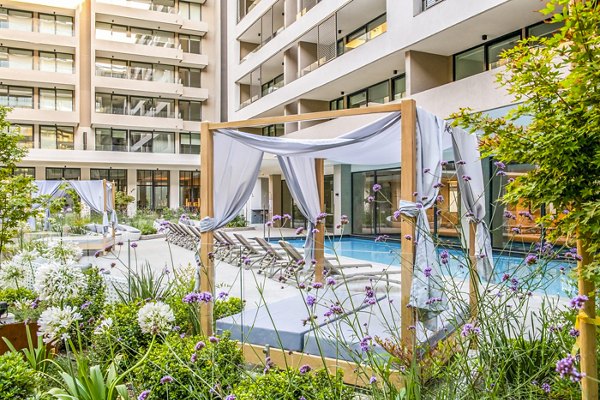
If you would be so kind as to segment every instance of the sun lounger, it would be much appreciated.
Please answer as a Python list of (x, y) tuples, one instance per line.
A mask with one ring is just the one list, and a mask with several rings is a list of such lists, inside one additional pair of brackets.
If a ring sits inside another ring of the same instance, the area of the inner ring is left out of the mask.
[[(331, 272), (338, 274), (340, 269), (351, 268), (371, 268), (373, 264), (367, 263), (342, 263), (336, 264), (332, 263), (331, 260), (337, 260), (337, 257), (331, 257), (327, 256), (324, 260), (324, 267)], [(303, 259), (303, 255), (294, 247), (288, 242), (281, 240), (280, 239), (279, 244), (290, 257), (296, 260)]]

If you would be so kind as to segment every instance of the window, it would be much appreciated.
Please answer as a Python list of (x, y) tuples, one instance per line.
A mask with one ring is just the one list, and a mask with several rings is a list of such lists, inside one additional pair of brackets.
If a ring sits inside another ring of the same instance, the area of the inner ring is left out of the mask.
[(174, 153), (175, 142), (174, 139), (174, 133), (166, 132), (156, 132), (134, 131), (130, 131), (130, 152), (157, 153)]
[(389, 102), (390, 98), (389, 97), (389, 85), (387, 80), (372, 86), (367, 89), (368, 104), (373, 103), (377, 103), (381, 104)]
[(0, 47), (0, 67), (4, 68), (8, 68), (29, 70), (33, 70), (33, 51), (30, 50), (16, 49), (4, 47)]
[(190, 87), (201, 88), (201, 73), (200, 69), (188, 68), (183, 68), (179, 67), (179, 76), (180, 80), (184, 87)]
[(137, 170), (137, 190), (138, 196), (137, 205), (138, 209), (147, 209), (158, 210), (169, 207), (169, 171), (161, 170)]
[(129, 77), (127, 72), (128, 68), (127, 65), (127, 61), (123, 60), (118, 60), (106, 58), (96, 58), (96, 75), (99, 76), (117, 78), (123, 78), (125, 79)]
[(12, 133), (17, 133), (22, 136), (20, 143), (21, 146), (27, 148), (34, 148), (34, 130), (33, 125), (29, 125), (11, 124), (8, 130)]
[(130, 64), (130, 79), (150, 81), (153, 79), (153, 68), (152, 64), (147, 63), (135, 62), (131, 61)]
[(367, 40), (371, 40), (387, 31), (386, 14), (383, 14), (367, 24), (366, 28), (367, 30)]
[(262, 96), (264, 96), (271, 93), (276, 90), (280, 88), (284, 85), (284, 76), (285, 75), (281, 74), (271, 80), (262, 85)]
[(35, 178), (35, 167), (16, 167), (15, 169), (14, 167), (13, 175), (18, 176), (23, 176)]
[(197, 36), (188, 35), (184, 35), (180, 34), (179, 37), (179, 42), (183, 52), (197, 54), (201, 54), (201, 37)]
[(262, 136), (282, 136), (284, 133), (284, 124), (271, 124), (273, 125), (266, 126), (262, 128)]
[(98, 151), (127, 151), (127, 130), (104, 128), (97, 128), (95, 131), (95, 149)]
[(127, 192), (127, 169), (96, 169), (92, 168), (90, 171), (90, 180), (106, 180), (115, 183), (117, 191), (122, 192)]
[(392, 94), (393, 100), (397, 100), (404, 97), (406, 94), (406, 75), (402, 75), (392, 79)]
[(482, 72), (491, 69), (501, 66), (504, 62), (499, 58), (502, 52), (515, 46), (521, 38), (521, 33), (515, 33), (490, 42), (484, 45), (479, 46), (454, 55), (454, 80), (462, 79)]
[(362, 90), (362, 91), (352, 94), (348, 96), (348, 107), (351, 108), (356, 108), (367, 105), (367, 92), (366, 90)]
[(40, 51), (39, 56), (39, 67), (40, 71), (67, 73), (72, 74), (74, 71), (74, 58), (72, 54), (50, 52), (46, 52)]
[(200, 133), (180, 133), (180, 154), (200, 154)]
[(152, 32), (153, 38), (151, 45), (159, 47), (172, 48), (176, 47), (175, 46), (175, 33), (171, 32), (155, 30)]
[(81, 177), (81, 168), (46, 168), (46, 180), (79, 180)]
[(40, 98), (39, 101), (39, 109), (44, 110), (71, 111), (73, 111), (73, 91), (69, 90), (57, 89), (46, 89), (40, 88), (39, 91)]
[(33, 32), (33, 13), (31, 12), (16, 10), (12, 10), (4, 8), (0, 8), (0, 29), (9, 29), (13, 30), (22, 31)]
[(95, 108), (97, 113), (118, 114), (122, 115), (126, 114), (126, 96), (122, 95), (109, 94), (103, 93), (96, 93), (96, 103)]
[(0, 85), (0, 105), (5, 106), (16, 108), (24, 108), (33, 109), (33, 88), (13, 86)]
[(201, 121), (201, 102), (193, 101), (187, 101), (179, 100), (179, 113), (181, 118), (185, 121)]
[(170, 65), (158, 64), (154, 65), (153, 78), (154, 81), (168, 83), (175, 83), (175, 67)]
[(330, 110), (340, 110), (345, 108), (344, 105), (344, 99), (345, 98), (341, 97), (340, 98), (330, 101)]
[(561, 22), (552, 23), (544, 21), (540, 23), (527, 28), (527, 36), (535, 36), (540, 38), (543, 37), (547, 37), (551, 36), (561, 28), (565, 24)]
[(73, 18), (69, 16), (54, 15), (48, 14), (43, 14), (39, 13), (39, 32), (48, 34), (64, 36), (73, 36)]
[(180, 171), (179, 179), (180, 193), (180, 206), (189, 209), (199, 209), (200, 205), (200, 171)]
[(198, 3), (193, 3), (181, 1), (179, 3), (179, 15), (184, 18), (197, 22), (201, 22), (201, 5)]
[(72, 150), (74, 149), (74, 127), (56, 126), (40, 126), (40, 148), (45, 149)]

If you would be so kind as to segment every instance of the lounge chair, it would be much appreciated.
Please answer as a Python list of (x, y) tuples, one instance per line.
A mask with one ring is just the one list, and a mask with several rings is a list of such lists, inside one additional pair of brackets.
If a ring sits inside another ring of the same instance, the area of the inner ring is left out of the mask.
[(229, 247), (229, 252), (226, 259), (224, 261), (232, 262), (236, 260), (241, 263), (242, 257), (243, 252), (241, 244), (236, 242), (234, 239), (225, 232), (221, 231), (215, 231), (214, 234), (215, 236), (219, 236), (222, 241), (226, 243)]
[[(329, 260), (337, 260), (337, 257), (326, 256), (324, 259), (324, 267), (332, 273), (339, 274), (339, 269), (354, 268), (371, 268), (373, 264), (367, 263), (354, 263), (334, 264)], [(298, 249), (294, 247), (288, 242), (281, 240), (280, 239), (279, 244), (284, 250), (292, 259), (299, 260), (303, 259), (303, 256)]]

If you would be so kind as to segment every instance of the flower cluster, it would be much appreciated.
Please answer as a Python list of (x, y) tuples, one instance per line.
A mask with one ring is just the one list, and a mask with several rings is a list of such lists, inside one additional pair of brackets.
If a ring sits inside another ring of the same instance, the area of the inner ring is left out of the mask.
[(34, 290), (38, 293), (40, 300), (45, 300), (52, 304), (61, 304), (65, 301), (76, 298), (86, 287), (86, 278), (81, 269), (71, 264), (66, 264), (51, 262), (40, 266), (35, 277)]
[(442, 264), (447, 265), (449, 261), (449, 255), (448, 251), (444, 250), (443, 249), (440, 253), (440, 257), (441, 261)]
[(572, 355), (568, 355), (567, 357), (557, 361), (556, 366), (556, 372), (559, 373), (561, 378), (569, 377), (572, 382), (578, 382), (585, 376), (584, 373), (581, 373), (576, 369), (575, 364), (576, 359)]
[(571, 248), (565, 253), (565, 257), (575, 259), (573, 260), (581, 261), (582, 259), (581, 254), (580, 256), (577, 252), (577, 248)]
[(172, 323), (175, 319), (174, 314), (170, 306), (160, 301), (146, 303), (138, 312), (138, 323), (143, 333), (155, 335), (168, 333), (171, 329)]
[(212, 301), (213, 299), (213, 295), (209, 292), (202, 292), (200, 293), (192, 292), (186, 295), (185, 295), (182, 301), (189, 304), (196, 303), (208, 303)]
[(366, 286), (365, 289), (365, 297), (364, 302), (365, 304), (374, 305), (377, 301), (376, 297), (375, 299), (375, 293), (371, 286)]
[(371, 350), (372, 346), (372, 337), (368, 335), (367, 335), (360, 340), (359, 345), (361, 349), (363, 352), (367, 352)]
[(75, 322), (81, 320), (82, 316), (78, 313), (74, 307), (68, 306), (63, 308), (55, 307), (51, 307), (42, 312), (38, 321), (39, 328), (38, 331), (38, 335), (43, 336), (44, 343), (53, 343), (60, 339), (65, 340), (69, 339), (69, 332)]
[(0, 287), (5, 288), (19, 288), (19, 283), (24, 281), (26, 276), (26, 271), (23, 264), (15, 262), (9, 262), (3, 264), (0, 268)]
[(481, 331), (479, 327), (477, 327), (470, 323), (468, 323), (463, 326), (461, 333), (461, 336), (466, 337), (474, 336), (477, 335), (481, 334)]
[(104, 335), (109, 333), (111, 328), (112, 328), (113, 322), (112, 318), (106, 318), (101, 321), (99, 325), (95, 328), (94, 333), (94, 334), (99, 335)]
[(570, 307), (573, 309), (577, 310), (581, 310), (583, 307), (585, 302), (589, 300), (589, 298), (585, 295), (578, 295), (576, 296), (570, 300)]
[(64, 263), (68, 263), (80, 259), (82, 255), (82, 250), (75, 244), (70, 242), (66, 242), (61, 240), (62, 241), (55, 242), (51, 244), (46, 253), (45, 258), (52, 260), (59, 260)]

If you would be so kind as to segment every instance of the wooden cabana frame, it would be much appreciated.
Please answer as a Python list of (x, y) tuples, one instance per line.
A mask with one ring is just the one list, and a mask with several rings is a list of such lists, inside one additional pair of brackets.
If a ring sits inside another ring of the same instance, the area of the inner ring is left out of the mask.
[[(201, 217), (214, 216), (213, 192), (214, 188), (213, 176), (214, 164), (213, 131), (226, 128), (230, 129), (304, 121), (311, 121), (370, 114), (396, 112), (401, 113), (401, 187), (401, 200), (413, 202), (416, 189), (416, 126), (417, 120), (415, 99), (406, 99), (398, 103), (362, 108), (318, 112), (295, 115), (259, 118), (239, 121), (219, 123), (201, 122), (201, 150), (200, 154), (201, 174)], [(406, 240), (405, 236), (415, 237), (415, 219), (402, 215), (401, 222), (402, 243), (401, 248), (401, 290), (400, 313), (401, 317), (400, 336), (404, 346), (412, 347), (416, 341), (416, 330), (412, 329), (416, 318), (415, 311), (408, 307), (413, 276), (413, 267), (415, 255), (414, 241)], [(214, 293), (215, 279), (215, 272), (212, 254), (213, 250), (213, 232), (203, 232), (201, 236), (200, 253), (201, 264), (200, 283), (200, 290)], [(471, 311), (473, 316), (477, 308), (478, 284), (476, 269), (474, 241), (475, 224), (471, 223), (468, 233), (469, 237), (465, 242), (469, 244), (469, 256), (471, 267), (469, 294)], [(324, 231), (323, 226), (317, 226), (318, 232), (315, 236), (315, 258), (317, 262), (314, 280), (323, 281)], [(200, 325), (204, 334), (212, 336), (214, 327), (212, 303), (200, 305)], [(324, 190), (323, 159), (316, 159), (316, 176), (321, 206), (324, 204)], [(324, 363), (319, 356), (317, 361)]]

